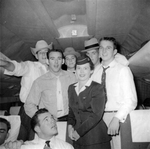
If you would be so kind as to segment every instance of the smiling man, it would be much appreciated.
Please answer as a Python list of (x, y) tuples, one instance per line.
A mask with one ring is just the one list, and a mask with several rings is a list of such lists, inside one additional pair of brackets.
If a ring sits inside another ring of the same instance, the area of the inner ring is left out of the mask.
[[(24, 104), (27, 98), (30, 91), (32, 85), (34, 81), (35, 80), (39, 77), (47, 72), (48, 72), (47, 53), (49, 49), (52, 49), (52, 42), (49, 46), (46, 41), (42, 40), (41, 40), (36, 43), (35, 48), (31, 48), (31, 52), (35, 57), (38, 60), (34, 62), (32, 61), (30, 61), (18, 62), (14, 60), (8, 60), (8, 58), (0, 52), (0, 67), (2, 67), (5, 69), (4, 74), (7, 75), (20, 77), (21, 75), (21, 87), (19, 95), (21, 102)], [(30, 118), (25, 114), (23, 106), (22, 106), (20, 110), (19, 114), (21, 117), (21, 121), (23, 126), (24, 126), (26, 133), (27, 134), (29, 134), (30, 130)], [(18, 138), (23, 140), (30, 139), (24, 134), (22, 134), (22, 127)]]
[[(101, 68), (101, 62), (99, 54), (99, 43), (97, 39), (96, 38), (92, 38), (88, 40), (85, 40), (84, 45), (85, 49), (80, 52), (84, 53), (90, 58), (94, 65), (94, 71), (91, 77), (93, 81), (100, 83), (101, 83), (101, 78), (99, 76), (99, 72)], [(130, 64), (129, 63), (125, 56), (121, 55), (123, 54), (116, 53), (114, 56), (115, 60), (121, 64), (126, 65)]]
[(73, 147), (69, 144), (68, 143), (61, 140), (55, 137), (58, 133), (56, 122), (56, 119), (49, 113), (47, 109), (39, 109), (32, 118), (31, 121), (31, 127), (36, 134), (34, 140), (25, 142), (24, 145), (21, 146), (21, 149), (42, 149), (46, 148), (53, 149), (73, 149)]
[[(108, 127), (108, 134), (112, 136), (111, 147), (113, 149), (121, 149), (120, 138), (120, 123), (126, 122), (125, 121), (127, 116), (130, 112), (136, 108), (137, 102), (137, 98), (134, 81), (132, 73), (129, 67), (121, 64), (116, 61), (115, 56), (118, 50), (116, 45), (117, 45), (116, 39), (112, 37), (104, 37), (100, 39), (99, 46), (100, 44), (99, 52), (100, 56), (102, 59), (102, 66), (99, 72), (99, 78), (103, 78), (102, 77), (105, 69), (106, 76), (105, 83), (107, 99), (106, 105), (105, 107), (104, 120)], [(102, 80), (101, 84), (104, 81), (101, 79)]]
[(42, 40), (41, 40), (36, 43), (35, 48), (31, 48), (31, 52), (35, 57), (38, 60), (34, 62), (30, 61), (28, 61), (20, 62), (20, 63), (14, 60), (11, 60), (9, 61), (6, 59), (7, 57), (1, 53), (0, 54), (0, 67), (2, 67), (5, 69), (4, 73), (5, 75), (16, 76), (20, 76), (22, 77), (21, 82), (20, 98), (21, 102), (24, 103), (25, 103), (27, 97), (31, 88), (33, 82), (39, 77), (47, 72), (48, 70), (47, 55), (46, 55), (49, 49), (52, 49), (52, 42), (49, 46), (46, 41)]
[(58, 49), (54, 49), (50, 51), (47, 53), (49, 60), (49, 72), (44, 75), (40, 77), (34, 82), (28, 97), (24, 106), (25, 108), (26, 113), (31, 117), (34, 115), (37, 110), (41, 108), (45, 108), (49, 110), (48, 111), (60, 120), (67, 120), (68, 110), (68, 95), (67, 93), (69, 85), (75, 82), (76, 80), (76, 78), (74, 74), (70, 72), (62, 70), (61, 67), (64, 62), (64, 59), (62, 51)]

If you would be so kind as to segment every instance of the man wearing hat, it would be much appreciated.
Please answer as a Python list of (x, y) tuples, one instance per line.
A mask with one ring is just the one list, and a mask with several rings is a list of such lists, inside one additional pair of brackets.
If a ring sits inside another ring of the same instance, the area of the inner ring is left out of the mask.
[(75, 68), (76, 60), (80, 55), (80, 53), (75, 51), (76, 50), (72, 47), (67, 47), (64, 51), (64, 53), (63, 53), (65, 57), (65, 63), (67, 67), (67, 71), (69, 71), (75, 73)]
[(92, 38), (90, 39), (85, 41), (84, 44), (85, 50), (80, 51), (86, 53), (87, 56), (90, 57), (90, 58), (94, 65), (94, 71), (92, 76), (91, 77), (93, 80), (99, 83), (99, 80), (97, 80), (98, 78), (96, 75), (101, 66), (100, 64), (99, 53), (99, 44), (97, 39), (96, 38)]
[[(94, 81), (95, 81), (99, 83), (101, 82), (101, 78), (99, 76), (99, 71), (101, 67), (99, 52), (99, 43), (97, 39), (96, 38), (92, 38), (90, 39), (85, 41), (84, 44), (85, 49), (80, 52), (86, 53), (87, 56), (90, 57), (90, 58), (93, 63), (95, 68), (94, 67), (94, 71), (91, 77), (93, 80)], [(124, 65), (128, 65), (129, 63), (125, 56), (122, 55), (118, 53), (115, 56), (115, 60), (120, 63)]]
[(5, 69), (4, 74), (12, 76), (22, 76), (21, 83), (20, 98), (21, 102), (25, 103), (27, 97), (33, 82), (36, 79), (40, 76), (46, 73), (47, 71), (48, 66), (47, 63), (47, 58), (46, 54), (48, 51), (48, 49), (52, 49), (52, 44), (48, 45), (44, 40), (41, 40), (37, 42), (35, 48), (31, 48), (31, 51), (32, 53), (38, 61), (37, 62), (33, 62), (29, 61), (21, 62), (20, 63), (15, 61), (15, 60), (10, 61), (4, 60), (1, 59), (1, 67), (3, 67)]
[[(20, 98), (21, 102), (24, 103), (25, 103), (27, 97), (31, 88), (33, 82), (39, 77), (44, 74), (48, 71), (47, 59), (47, 55), (48, 49), (52, 49), (52, 42), (49, 46), (44, 40), (41, 40), (36, 43), (35, 48), (31, 48), (31, 51), (32, 53), (38, 61), (36, 62), (29, 61), (21, 62), (20, 63), (14, 60), (10, 60), (10, 61), (1, 53), (0, 53), (1, 58), (0, 60), (1, 64), (0, 67), (2, 67), (5, 69), (4, 74), (12, 76), (22, 76), (21, 83)], [(23, 106), (20, 111), (20, 115), (24, 118), (21, 120), (25, 121), (23, 123), (28, 125), (28, 122), (25, 122), (26, 116), (26, 115), (23, 108)], [(29, 126), (25, 127), (28, 128), (28, 127)]]

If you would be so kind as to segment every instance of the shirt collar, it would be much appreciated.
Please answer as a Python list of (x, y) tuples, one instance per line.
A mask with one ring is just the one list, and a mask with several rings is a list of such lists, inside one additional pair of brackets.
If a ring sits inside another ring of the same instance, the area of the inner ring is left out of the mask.
[(98, 70), (101, 66), (101, 63), (99, 63), (94, 69), (94, 71)]
[(79, 90), (79, 82), (78, 82), (74, 84), (76, 93), (77, 93), (78, 96), (79, 94), (79, 93), (85, 90), (87, 86), (88, 87), (91, 85), (92, 81), (92, 79), (90, 78), (83, 87)]
[(39, 138), (37, 134), (35, 134), (35, 138), (34, 139), (40, 144), (45, 144), (45, 142), (49, 140), (50, 142), (54, 142), (52, 141), (56, 138), (55, 137), (54, 135), (51, 139), (45, 140), (41, 138)]
[(109, 65), (105, 66), (104, 67), (102, 62), (102, 67), (106, 68), (109, 67), (114, 67), (115, 63), (116, 65), (116, 60), (115, 59), (110, 63), (109, 64)]
[(55, 75), (49, 68), (49, 72), (48, 72), (52, 78), (58, 78), (59, 76), (63, 76), (65, 74), (63, 70), (61, 68), (59, 75)]
[[(92, 79), (91, 78), (85, 83), (87, 84), (83, 85), (89, 87), (91, 84), (92, 83)], [(75, 87), (79, 86), (79, 82), (78, 82), (74, 84)]]

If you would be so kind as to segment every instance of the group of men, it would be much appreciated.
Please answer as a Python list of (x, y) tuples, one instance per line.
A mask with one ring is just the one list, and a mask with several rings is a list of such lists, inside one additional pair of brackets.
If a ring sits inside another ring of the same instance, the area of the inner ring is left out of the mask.
[[(31, 51), (38, 61), (39, 62), (32, 62), (28, 61), (19, 63), (15, 61), (0, 60), (1, 63), (0, 66), (5, 68), (5, 74), (10, 75), (22, 76), (21, 85), (20, 99), (24, 104), (25, 113), (30, 117), (33, 118), (40, 109), (46, 108), (48, 116), (47, 117), (51, 114), (59, 120), (67, 120), (68, 110), (68, 89), (69, 85), (76, 82), (76, 77), (74, 72), (76, 58), (81, 55), (71, 47), (65, 49), (63, 54), (61, 50), (52, 48), (52, 44), (48, 45), (44, 40), (37, 42), (35, 48), (31, 48)], [(127, 116), (130, 112), (136, 108), (137, 103), (137, 99), (135, 87), (132, 74), (128, 66), (128, 60), (122, 55), (117, 53), (117, 44), (116, 40), (112, 37), (104, 37), (98, 42), (97, 38), (92, 38), (84, 42), (85, 49), (80, 51), (82, 54), (86, 54), (91, 59), (93, 63), (95, 68), (93, 73), (91, 77), (93, 81), (95, 81), (102, 84), (101, 79), (103, 75), (104, 68), (106, 68), (105, 84), (107, 100), (103, 118), (108, 127), (108, 132), (112, 137), (111, 145), (112, 149), (121, 149), (119, 128), (120, 130), (120, 122), (124, 122)], [(72, 67), (69, 72), (69, 66), (67, 71), (62, 70), (62, 66), (64, 62)], [(41, 135), (38, 136), (41, 138)]]

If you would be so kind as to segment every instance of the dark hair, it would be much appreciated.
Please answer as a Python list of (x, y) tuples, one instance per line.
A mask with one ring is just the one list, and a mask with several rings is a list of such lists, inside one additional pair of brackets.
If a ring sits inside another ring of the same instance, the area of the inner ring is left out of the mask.
[(0, 121), (1, 123), (5, 123), (7, 127), (7, 133), (11, 127), (10, 122), (5, 119), (0, 117)]
[(118, 43), (114, 37), (104, 37), (100, 39), (99, 42), (99, 43), (104, 40), (112, 42), (114, 46), (114, 50), (115, 49), (119, 50), (116, 48), (118, 47)]
[(39, 125), (39, 121), (38, 116), (41, 114), (49, 112), (47, 109), (43, 108), (41, 109), (39, 109), (34, 115), (31, 119), (31, 128), (35, 133), (34, 127), (35, 129), (35, 126)]
[[(89, 57), (85, 55), (82, 56), (78, 58), (82, 58), (81, 57), (88, 59), (86, 61), (86, 63), (89, 63), (91, 71), (92, 70), (94, 70), (94, 65)], [(75, 65), (75, 70), (78, 64), (77, 62)], [(78, 60), (78, 59), (77, 58), (77, 60)]]
[(49, 58), (49, 56), (51, 52), (57, 52), (61, 53), (63, 60), (64, 58), (64, 57), (63, 53), (61, 49), (51, 49), (53, 50), (48, 50), (47, 55), (48, 60)]

